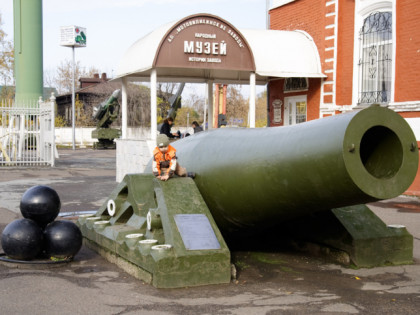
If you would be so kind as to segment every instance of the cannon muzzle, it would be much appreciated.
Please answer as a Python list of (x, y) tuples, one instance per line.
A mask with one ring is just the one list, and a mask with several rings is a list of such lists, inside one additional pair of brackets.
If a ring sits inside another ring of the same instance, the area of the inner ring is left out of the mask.
[(415, 137), (407, 122), (399, 115), (391, 110), (376, 105), (363, 110), (312, 121), (293, 126), (251, 129), (228, 128), (212, 130), (194, 135), (173, 143), (176, 149), (180, 164), (197, 175), (195, 181), (216, 222), (225, 235), (270, 227), (286, 221), (321, 211), (396, 197), (406, 191), (415, 178), (418, 165), (418, 151)]

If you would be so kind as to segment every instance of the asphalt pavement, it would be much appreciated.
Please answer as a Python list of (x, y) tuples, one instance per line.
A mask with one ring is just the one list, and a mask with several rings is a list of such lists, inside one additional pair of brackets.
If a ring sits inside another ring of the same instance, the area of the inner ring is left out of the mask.
[[(0, 314), (213, 314), (419, 314), (420, 306), (420, 204), (419, 198), (402, 196), (394, 199), (374, 203), (369, 206), (386, 224), (404, 224), (414, 237), (414, 263), (410, 265), (364, 269), (351, 269), (331, 262), (326, 257), (305, 252), (233, 252), (232, 256), (237, 269), (237, 274), (230, 284), (174, 289), (158, 289), (132, 277), (88, 248), (83, 247), (72, 262), (52, 265), (12, 264), (0, 263)], [(9, 222), (21, 217), (19, 206), (20, 198), (27, 189), (35, 185), (48, 185), (56, 190), (62, 202), (61, 213), (95, 210), (103, 203), (115, 186), (115, 151), (96, 151), (89, 149), (59, 150), (60, 157), (53, 168), (0, 168), (0, 233)]]

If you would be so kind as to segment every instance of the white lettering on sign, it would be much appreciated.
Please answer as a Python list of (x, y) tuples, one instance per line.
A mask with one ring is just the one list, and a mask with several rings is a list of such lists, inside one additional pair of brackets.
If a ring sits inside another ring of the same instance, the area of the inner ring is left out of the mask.
[(196, 57), (189, 57), (189, 61), (194, 62), (206, 62), (206, 58)]
[(189, 57), (188, 60), (190, 62), (210, 63), (220, 63), (223, 61), (219, 58), (213, 58), (195, 57)]
[(212, 63), (221, 63), (221, 59), (219, 58), (207, 58), (207, 62)]
[(222, 41), (220, 44), (220, 50), (219, 54), (222, 55), (226, 55), (227, 53), (227, 46), (225, 41)]
[(213, 42), (189, 41), (184, 41), (184, 53), (197, 54), (218, 55), (226, 55), (227, 53), (227, 46), (225, 41), (219, 42), (221, 43)]
[(241, 48), (244, 47), (244, 46), (240, 37), (234, 32), (230, 29), (229, 28), (228, 33), (237, 43)]
[(211, 34), (199, 33), (195, 33), (195, 37), (198, 38), (214, 39), (216, 39), (216, 34)]
[[(210, 25), (219, 29), (227, 33), (234, 39), (240, 48), (245, 47), (241, 37), (237, 34), (231, 29), (224, 24), (212, 19), (204, 18), (197, 18), (192, 20), (187, 21), (177, 26), (169, 36), (168, 34), (167, 40), (170, 44), (174, 41), (177, 35), (178, 35), (183, 31), (190, 27), (198, 25)], [(213, 33), (202, 33), (196, 32), (194, 34), (195, 38), (216, 39), (217, 35)], [(222, 50), (223, 46), (218, 48)], [(223, 52), (218, 54), (223, 55)]]

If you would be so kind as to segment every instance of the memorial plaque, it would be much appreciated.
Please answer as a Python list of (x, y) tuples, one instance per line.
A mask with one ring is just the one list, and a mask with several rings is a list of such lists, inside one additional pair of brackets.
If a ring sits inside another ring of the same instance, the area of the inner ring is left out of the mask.
[(199, 250), (220, 249), (220, 244), (208, 219), (204, 214), (184, 214), (180, 215), (175, 215), (175, 221), (185, 246), (187, 250)]

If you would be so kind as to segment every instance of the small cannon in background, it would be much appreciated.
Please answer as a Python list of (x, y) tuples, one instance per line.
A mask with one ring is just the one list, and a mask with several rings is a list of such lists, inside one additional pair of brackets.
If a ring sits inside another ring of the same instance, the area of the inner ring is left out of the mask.
[(112, 128), (110, 126), (118, 117), (119, 109), (120, 107), (118, 102), (118, 98), (120, 94), (120, 89), (114, 91), (110, 97), (106, 100), (93, 109), (93, 118), (98, 121), (96, 129), (92, 131), (92, 138), (97, 139), (99, 141), (94, 143), (94, 149), (115, 149), (116, 145), (114, 141), (115, 138), (119, 138), (121, 135), (121, 130)]
[[(217, 129), (204, 132), (173, 142), (180, 164), (196, 174), (195, 179), (177, 178), (164, 182), (154, 179), (149, 166), (145, 174), (128, 174), (112, 193), (107, 201), (90, 220), (101, 220), (93, 224), (84, 218), (78, 219), (83, 235), (100, 250), (105, 249), (142, 270), (143, 277), (158, 287), (175, 287), (228, 282), (230, 278), (230, 253), (228, 248), (240, 244), (243, 249), (257, 237), (263, 236), (275, 242), (285, 235), (323, 244), (347, 252), (355, 266), (370, 267), (386, 264), (403, 264), (412, 262), (413, 238), (403, 226), (386, 226), (364, 203), (396, 197), (404, 192), (414, 180), (418, 165), (418, 151), (414, 134), (403, 118), (389, 109), (373, 106), (361, 111), (348, 113), (287, 127), (251, 129)], [(123, 238), (130, 234), (136, 234), (145, 238), (134, 244)], [(145, 248), (149, 241), (166, 247), (165, 251), (158, 247)], [(273, 233), (273, 229), (281, 230), (284, 234)]]

